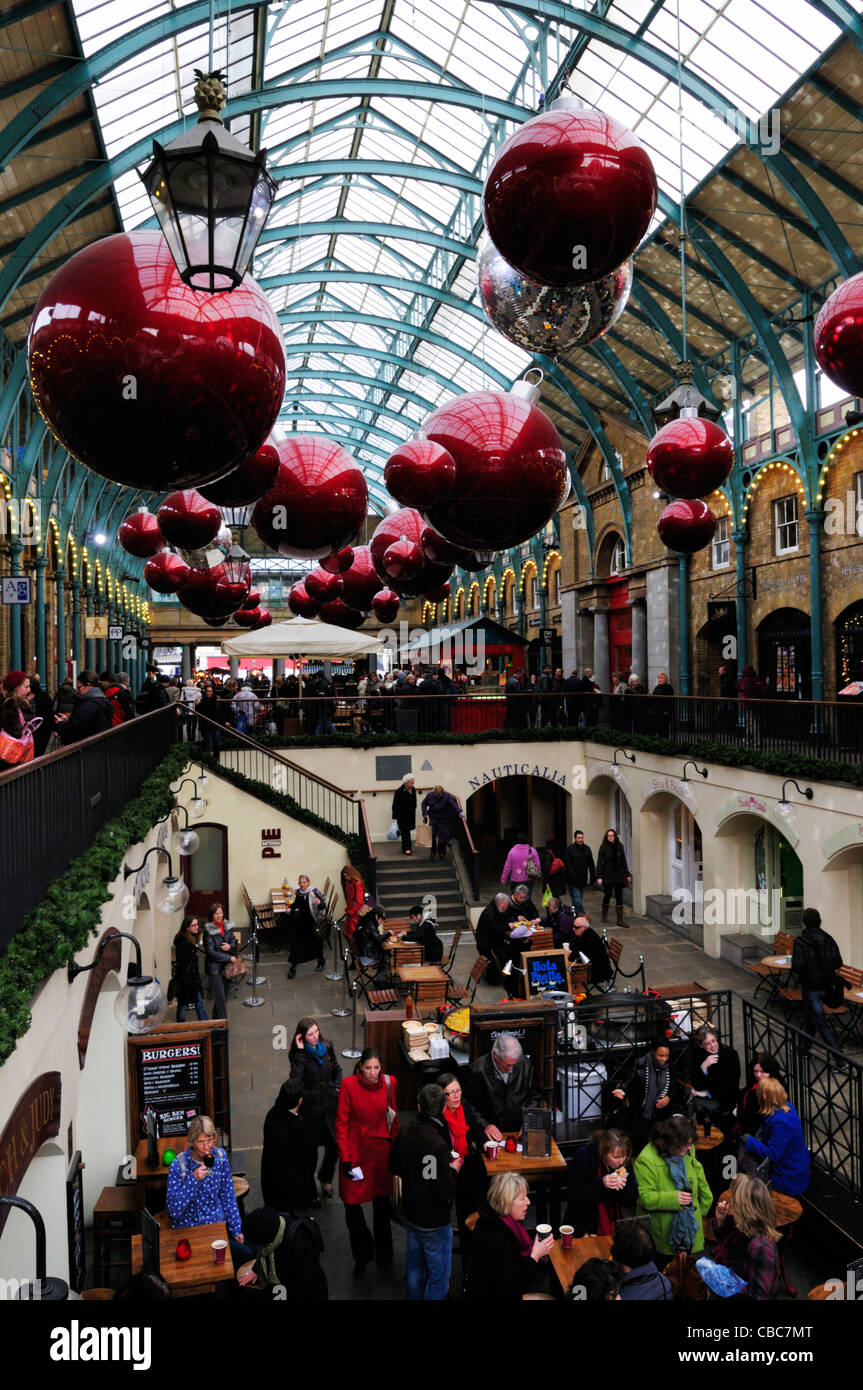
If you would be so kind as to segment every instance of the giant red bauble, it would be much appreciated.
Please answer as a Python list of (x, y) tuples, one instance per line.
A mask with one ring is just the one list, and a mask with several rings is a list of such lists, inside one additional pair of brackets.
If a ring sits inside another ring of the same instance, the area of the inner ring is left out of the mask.
[(437, 564), (453, 564), (469, 572), (478, 572), (488, 567), (494, 560), (494, 551), (467, 549), (455, 544), (444, 537), (431, 526), (425, 525), (421, 533), (421, 544), (426, 557)]
[(419, 545), (424, 525), (423, 519), (415, 509), (404, 508), (382, 519), (374, 533), (369, 546), (375, 569), (382, 580), (403, 597), (417, 597), (447, 580), (452, 572), (452, 565), (435, 563), (428, 559), (414, 579), (396, 581), (388, 574), (384, 562), (384, 556), (389, 547), (404, 536)]
[(220, 507), (237, 507), (249, 505), (259, 500), (275, 482), (280, 462), (277, 450), (273, 443), (265, 442), (253, 455), (224, 477), (201, 488), (202, 495)]
[(706, 547), (713, 538), (716, 522), (714, 514), (703, 500), (681, 500), (672, 501), (664, 510), (657, 521), (657, 530), (664, 544), (670, 549), (683, 554), (692, 554)]
[(733, 445), (720, 426), (703, 417), (682, 417), (665, 424), (649, 443), (646, 459), (648, 469), (657, 486), (672, 497), (688, 499), (707, 496), (726, 481), (734, 462)]
[(414, 579), (421, 571), (426, 561), (420, 543), (402, 536), (387, 547), (382, 560), (383, 569), (392, 582)]
[(194, 489), (186, 489), (172, 493), (164, 499), (156, 514), (160, 531), (166, 540), (177, 547), (190, 550), (202, 548), (215, 539), (224, 523), (219, 507)]
[(649, 155), (630, 130), (613, 118), (566, 100), (552, 105), (515, 131), (497, 153), (486, 181), (483, 200), (484, 220), (495, 247), (509, 264), (539, 283), (566, 286), (595, 281), (630, 258), (650, 226), (658, 195), (656, 175)]
[(367, 517), (368, 491), (363, 472), (341, 446), (322, 435), (291, 434), (277, 446), (281, 463), (275, 483), (255, 507), (251, 522), (262, 542), (285, 557), (317, 559), (336, 553), (354, 540)]
[(349, 569), (352, 564), (354, 556), (354, 550), (352, 546), (347, 546), (330, 556), (323, 557), (320, 562), (320, 567), (330, 573), (337, 574), (342, 574)]
[(188, 288), (180, 279), (162, 231), (138, 231), (101, 238), (73, 255), (48, 283), (35, 307), (27, 345), (31, 388), (42, 415), (59, 441), (82, 463), (115, 482), (159, 492), (207, 483), (238, 467), (261, 447), (277, 418), (284, 392), (285, 364), (280, 325), (268, 299), (248, 275), (234, 291), (209, 295)]
[(305, 582), (306, 591), (313, 600), (319, 604), (333, 600), (342, 594), (343, 580), (341, 575), (331, 573), (317, 566), (306, 573)]
[(246, 600), (245, 607), (251, 609), (258, 607), (260, 603), (261, 597), (260, 591), (256, 589), (251, 588)]
[(556, 514), (566, 494), (568, 472), (565, 451), (555, 426), (538, 406), (521, 394), (484, 391), (459, 397), (435, 412), (424, 424), (427, 435), (446, 447), (456, 461), (456, 482), (447, 497), (423, 511), (430, 524), (450, 540), (468, 549), (506, 549), (529, 539)]
[(272, 617), (269, 610), (265, 608), (259, 608), (257, 611), (257, 619), (252, 628), (253, 631), (269, 626), (272, 622)]
[(225, 626), (231, 619), (229, 615), (224, 617), (212, 618), (204, 617), (203, 620), (209, 627), (218, 628)]
[(178, 555), (163, 549), (144, 566), (143, 576), (147, 584), (155, 591), (162, 594), (170, 594), (177, 593), (184, 583), (189, 574), (189, 567)]
[(258, 606), (253, 609), (239, 609), (233, 613), (233, 618), (236, 623), (242, 627), (251, 629), (256, 626), (263, 611)]
[(373, 598), (380, 588), (380, 578), (375, 568), (370, 548), (366, 546), (353, 547), (353, 558), (350, 567), (342, 573), (340, 595), (348, 606), (360, 611), (368, 611)]
[(427, 601), (434, 603), (442, 603), (450, 597), (452, 588), (451, 584), (447, 582), (428, 592), (424, 596)]
[(821, 308), (814, 327), (814, 348), (817, 361), (825, 375), (835, 384), (854, 396), (863, 395), (863, 271), (848, 279), (836, 289)]
[(451, 491), (456, 475), (455, 461), (446, 449), (429, 439), (415, 438), (398, 447), (387, 461), (384, 470), (384, 483), (391, 496), (401, 504), (421, 510), (444, 497)]
[(372, 599), (372, 608), (375, 615), (381, 623), (389, 624), (395, 620), (400, 607), (400, 596), (388, 587), (380, 590)]
[(288, 605), (290, 609), (296, 616), (312, 619), (318, 617), (320, 605), (310, 597), (302, 580), (291, 586), (288, 597)]
[(250, 593), (250, 577), (237, 580), (230, 579), (226, 573), (215, 582), (214, 593), (217, 601), (221, 603), (232, 612), (242, 607), (247, 607)]
[(147, 509), (141, 509), (125, 517), (118, 530), (118, 538), (124, 550), (137, 558), (151, 559), (164, 548), (165, 542), (160, 530), (156, 516)]
[(320, 612), (320, 619), (326, 623), (350, 629), (359, 628), (366, 618), (366, 614), (344, 603), (342, 599), (337, 598), (322, 605)]
[(178, 591), (179, 602), (191, 612), (202, 618), (228, 616), (232, 610), (231, 606), (217, 595), (216, 586), (220, 580), (226, 580), (227, 576), (223, 565), (207, 569), (189, 568), (186, 578)]

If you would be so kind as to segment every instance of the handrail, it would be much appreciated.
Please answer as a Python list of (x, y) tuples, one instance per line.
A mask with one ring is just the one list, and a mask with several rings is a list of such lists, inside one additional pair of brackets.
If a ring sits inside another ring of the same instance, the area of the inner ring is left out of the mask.
[(376, 896), (377, 870), (377, 857), (374, 851), (369, 829), (365, 801), (361, 799), (358, 803), (360, 808), (360, 821), (365, 842), (368, 859), (367, 885), (372, 897)]
[(221, 735), (237, 740), (258, 751), (263, 751), (293, 771), (331, 792), (335, 793), (349, 801), (355, 800), (341, 788), (285, 757), (275, 749), (265, 746), (229, 725), (225, 725), (212, 720), (207, 716), (194, 712), (193, 706), (193, 717), (207, 724), (218, 731)]
[(43, 767), (50, 763), (55, 763), (74, 754), (84, 748), (122, 734), (132, 724), (140, 728), (140, 722), (164, 716), (168, 711), (177, 709), (175, 703), (141, 715), (137, 715), (121, 724), (79, 740), (30, 760), (24, 764), (0, 770), (0, 778), (7, 783)]

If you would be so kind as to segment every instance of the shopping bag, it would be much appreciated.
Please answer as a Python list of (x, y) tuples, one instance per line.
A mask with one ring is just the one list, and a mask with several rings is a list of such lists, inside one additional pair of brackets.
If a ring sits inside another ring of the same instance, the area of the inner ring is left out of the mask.
[(395, 841), (400, 838), (400, 834), (397, 822), (394, 819), (387, 833), (386, 838), (389, 841)]
[(432, 842), (432, 829), (429, 824), (423, 823), (417, 826), (415, 840), (417, 848), (431, 848)]

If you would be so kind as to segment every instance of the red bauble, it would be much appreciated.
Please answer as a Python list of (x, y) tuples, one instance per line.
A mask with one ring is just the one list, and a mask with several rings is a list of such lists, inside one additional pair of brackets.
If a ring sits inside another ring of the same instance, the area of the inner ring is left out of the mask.
[(155, 591), (162, 594), (170, 594), (177, 593), (184, 583), (190, 572), (189, 567), (178, 555), (164, 549), (145, 565), (143, 573), (146, 583)]
[(664, 425), (649, 443), (646, 458), (647, 466), (656, 485), (672, 497), (690, 499), (707, 496), (726, 481), (734, 462), (733, 447), (728, 437), (718, 425), (703, 417), (681, 417)]
[(230, 615), (232, 608), (217, 596), (216, 585), (227, 578), (223, 565), (208, 569), (190, 568), (178, 594), (181, 604), (197, 616), (204, 618), (216, 618)]
[(263, 543), (282, 555), (296, 558), (317, 559), (334, 554), (352, 542), (359, 532), (367, 515), (368, 489), (362, 470), (340, 446), (321, 435), (292, 434), (278, 445), (280, 468), (274, 485), (256, 505), (252, 518), (252, 525)]
[(448, 582), (426, 593), (424, 597), (430, 602), (437, 603), (442, 603), (450, 597), (451, 593), (451, 584)]
[(172, 493), (166, 497), (156, 514), (160, 531), (168, 542), (184, 549), (195, 550), (206, 546), (215, 539), (223, 525), (223, 520), (218, 506), (205, 498), (195, 488)]
[(381, 579), (403, 597), (417, 597), (447, 580), (452, 572), (452, 565), (433, 563), (428, 559), (414, 579), (395, 581), (387, 572), (384, 562), (384, 556), (389, 547), (404, 536), (409, 540), (419, 544), (424, 525), (423, 519), (415, 509), (404, 508), (386, 517), (379, 524), (370, 541), (371, 556), (376, 570)]
[(319, 615), (319, 604), (311, 598), (306, 589), (304, 582), (299, 581), (291, 587), (288, 597), (288, 606), (296, 616), (313, 619)]
[(329, 573), (318, 566), (308, 572), (304, 581), (307, 593), (313, 600), (319, 604), (336, 599), (342, 592), (343, 584), (342, 575)]
[(206, 498), (221, 507), (236, 507), (249, 505), (260, 500), (275, 482), (280, 462), (278, 453), (274, 443), (266, 442), (246, 461), (216, 482), (208, 484), (200, 490)]
[(456, 482), (448, 497), (423, 512), (432, 526), (450, 540), (467, 549), (507, 549), (530, 538), (555, 515), (565, 497), (568, 477), (565, 451), (554, 424), (534, 402), (538, 392), (520, 381), (512, 393), (485, 391), (462, 396), (435, 412), (424, 425), (429, 437), (444, 445), (456, 460)]
[(220, 628), (226, 625), (231, 619), (229, 615), (224, 617), (212, 618), (204, 617), (203, 620), (208, 626), (215, 628)]
[(539, 283), (563, 286), (592, 282), (623, 264), (634, 252), (650, 226), (659, 192), (651, 157), (630, 130), (615, 119), (566, 101), (554, 104), (516, 130), (497, 153), (486, 182), (483, 203), (485, 222), (495, 247), (510, 265)]
[(676, 500), (664, 509), (657, 522), (657, 530), (664, 544), (670, 549), (682, 554), (692, 554), (702, 549), (712, 541), (717, 519), (705, 502), (698, 500)]
[(322, 605), (320, 612), (320, 617), (323, 622), (337, 626), (352, 629), (359, 628), (366, 618), (366, 614), (344, 603), (342, 599), (337, 598)]
[(248, 609), (252, 609), (259, 606), (261, 597), (260, 591), (256, 589), (251, 588), (246, 600), (245, 607)]
[(433, 562), (454, 564), (469, 572), (478, 572), (492, 564), (495, 551), (466, 549), (449, 541), (432, 527), (426, 524), (421, 533), (421, 543), (425, 556)]
[(814, 350), (819, 366), (832, 382), (854, 396), (863, 395), (863, 271), (840, 285), (826, 301), (817, 318), (814, 330)]
[(387, 577), (393, 582), (411, 581), (420, 573), (425, 563), (425, 559), (420, 543), (403, 536), (390, 545), (384, 553), (382, 564)]
[(263, 611), (258, 606), (253, 609), (246, 608), (238, 610), (233, 614), (233, 618), (236, 623), (244, 628), (251, 629), (256, 626)]
[(400, 608), (400, 596), (391, 589), (385, 588), (380, 590), (372, 599), (372, 608), (375, 615), (381, 623), (388, 624), (394, 621)]
[(137, 231), (105, 237), (74, 254), (48, 283), (35, 308), (28, 343), (30, 382), (39, 408), (55, 436), (82, 463), (115, 482), (159, 492), (207, 483), (238, 467), (261, 447), (277, 418), (284, 392), (285, 364), (280, 324), (267, 298), (248, 275), (234, 291), (211, 295), (188, 288), (180, 279), (162, 231)]
[(350, 568), (354, 558), (354, 549), (350, 545), (330, 556), (322, 558), (319, 566), (331, 574), (342, 574)]
[(448, 495), (455, 481), (456, 471), (455, 461), (446, 449), (433, 441), (423, 438), (415, 438), (402, 445), (391, 455), (384, 468), (384, 483), (391, 496), (401, 504), (421, 510)]
[(252, 630), (257, 630), (268, 626), (272, 624), (272, 617), (270, 611), (264, 607), (257, 610), (257, 620), (254, 624)]
[(165, 542), (160, 532), (156, 516), (145, 508), (128, 515), (120, 525), (118, 532), (118, 538), (124, 550), (132, 556), (147, 559), (152, 558), (164, 548)]
[(347, 605), (359, 611), (365, 612), (369, 610), (372, 600), (380, 588), (380, 579), (374, 565), (371, 552), (368, 546), (353, 547), (353, 557), (351, 565), (341, 576), (341, 587), (339, 594)]
[(214, 587), (215, 599), (233, 612), (242, 607), (248, 607), (250, 590), (250, 579), (232, 580), (225, 574), (217, 580)]

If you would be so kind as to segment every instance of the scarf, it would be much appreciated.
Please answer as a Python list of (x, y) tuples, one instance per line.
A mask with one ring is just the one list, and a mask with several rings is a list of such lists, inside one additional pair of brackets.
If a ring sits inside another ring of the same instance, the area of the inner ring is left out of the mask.
[[(597, 1235), (614, 1235), (616, 1222), (619, 1212), (619, 1194), (610, 1191), (606, 1188), (603, 1195), (598, 1204), (598, 1216)], [(601, 1161), (597, 1169), (597, 1179), (601, 1180), (605, 1175)]]
[(521, 1258), (529, 1258), (533, 1247), (533, 1238), (527, 1231), (523, 1223), (510, 1215), (502, 1218), (503, 1222), (516, 1237), (520, 1247), (519, 1252)]
[(464, 1113), (463, 1105), (459, 1104), (458, 1108), (453, 1111), (447, 1106), (444, 1110), (444, 1117), (450, 1132), (452, 1146), (459, 1155), (464, 1157), (468, 1157), (468, 1145), (467, 1141), (468, 1127)]
[(645, 1082), (642, 1112), (644, 1118), (648, 1120), (653, 1118), (657, 1101), (667, 1096), (669, 1092), (671, 1083), (670, 1064), (657, 1069), (651, 1055), (645, 1061)]
[(312, 1046), (307, 1043), (304, 1044), (304, 1050), (311, 1056), (322, 1066), (327, 1054), (327, 1046), (323, 1039), (319, 1037), (317, 1044)]
[[(692, 1250), (697, 1231), (696, 1206), (694, 1200), (692, 1204), (686, 1207), (678, 1207), (672, 1218), (669, 1234), (669, 1243), (672, 1249)], [(679, 1192), (690, 1185), (686, 1167), (685, 1155), (667, 1155), (665, 1159), (673, 1187)]]

